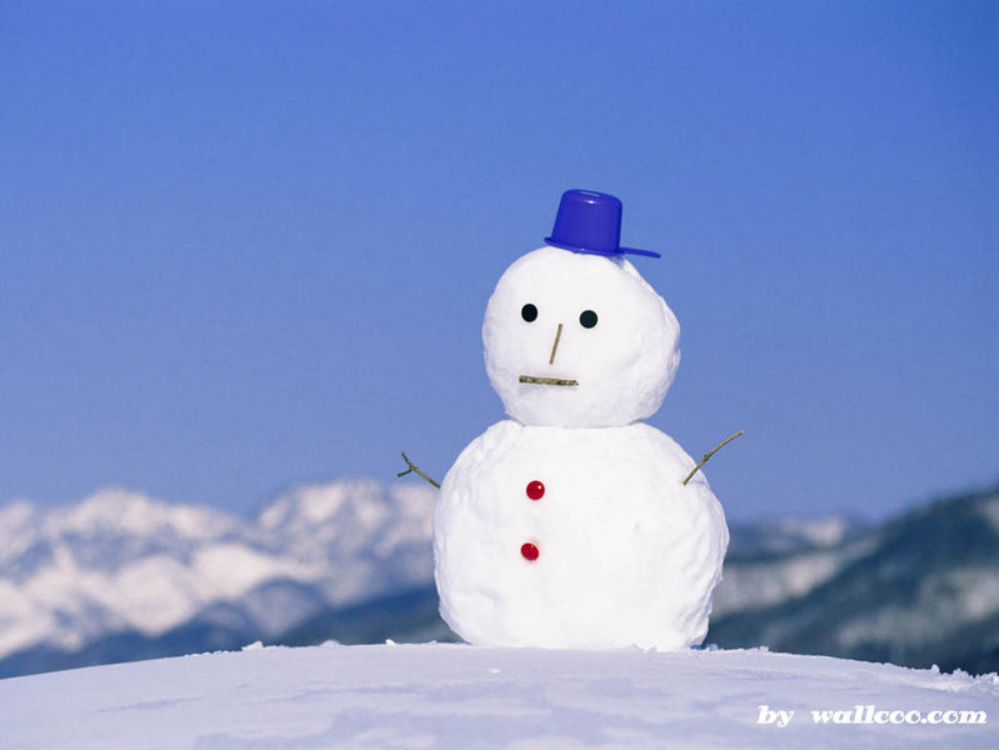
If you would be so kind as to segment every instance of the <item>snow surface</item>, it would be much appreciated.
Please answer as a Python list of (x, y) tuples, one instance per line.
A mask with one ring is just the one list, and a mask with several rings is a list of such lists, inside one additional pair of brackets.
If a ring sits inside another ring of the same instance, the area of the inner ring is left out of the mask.
[[(747, 651), (644, 652), (639, 650), (587, 652), (484, 648), (450, 644), (265, 648), (256, 644), (239, 653), (217, 653), (0, 680), (0, 745), (6, 750), (176, 748), (223, 750), (234, 748), (549, 748), (884, 748), (996, 748), (999, 711), (999, 678), (993, 675), (978, 677), (828, 658)], [(986, 725), (815, 725), (810, 710), (852, 709), (856, 705), (874, 705), (878, 710), (987, 711)], [(757, 724), (761, 705), (796, 713), (785, 728)]]

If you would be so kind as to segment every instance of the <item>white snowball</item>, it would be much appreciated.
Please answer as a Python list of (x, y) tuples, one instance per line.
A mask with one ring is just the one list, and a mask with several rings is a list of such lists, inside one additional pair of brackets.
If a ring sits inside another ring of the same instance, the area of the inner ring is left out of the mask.
[[(472, 644), (594, 649), (637, 646), (676, 650), (700, 642), (706, 634), (712, 589), (719, 580), (728, 534), (722, 509), (700, 471), (685, 487), (681, 482), (695, 463), (670, 437), (645, 424), (599, 429), (527, 427), (510, 420), (493, 426), (465, 449), (444, 480), (434, 519), (435, 572), (443, 618), (457, 634)], [(540, 500), (529, 499), (525, 488), (535, 480), (545, 485)], [(533, 563), (522, 556), (521, 546), (534, 543), (540, 553)]]
[[(520, 258), (505, 271), (488, 303), (483, 328), (486, 366), (491, 383), (502, 399), (508, 415), (525, 424), (570, 427), (621, 426), (652, 415), (661, 405), (679, 364), (679, 323), (662, 298), (650, 287), (628, 261), (543, 247)], [(519, 382), (521, 376), (576, 380), (578, 385), (551, 385)], [(580, 324), (580, 315), (587, 310), (597, 313), (597, 324), (589, 329)], [(536, 306), (537, 319), (525, 322), (521, 311), (527, 303)], [(550, 362), (559, 324), (563, 325), (554, 359)]]

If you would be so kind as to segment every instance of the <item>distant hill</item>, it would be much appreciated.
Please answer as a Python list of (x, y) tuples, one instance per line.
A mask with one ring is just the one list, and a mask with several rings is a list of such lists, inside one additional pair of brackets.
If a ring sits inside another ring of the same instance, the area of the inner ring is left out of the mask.
[(432, 581), (431, 516), (436, 493), (428, 487), (401, 482), (388, 488), (377, 482), (360, 480), (297, 487), (278, 497), (251, 522), (202, 507), (168, 505), (136, 493), (107, 489), (69, 507), (44, 512), (23, 501), (0, 509), (0, 676), (233, 647), (261, 639), (272, 642), (298, 630), (323, 613), (426, 586)]
[[(0, 677), (195, 652), (236, 649), (254, 641), (285, 644), (407, 642), (455, 639), (438, 615), (433, 583), (430, 521), (435, 494), (428, 486), (401, 483), (387, 487), (372, 481), (343, 481), (295, 488), (275, 499), (252, 521), (193, 506), (172, 506), (117, 489), (100, 492), (72, 507), (43, 512), (25, 502), (0, 508)], [(734, 524), (724, 580), (717, 590), (708, 642), (727, 647), (766, 645), (775, 650), (832, 655), (975, 672), (999, 671), (999, 489), (938, 500), (875, 528), (840, 518)]]
[[(708, 639), (724, 647), (764, 644), (775, 650), (830, 655), (924, 667), (935, 664), (948, 671), (959, 667), (972, 672), (999, 671), (999, 486), (988, 490), (937, 500), (867, 532), (849, 536), (832, 547), (742, 561), (734, 559), (728, 567), (726, 590), (720, 592), (718, 616), (712, 619)], [(759, 590), (759, 582), (768, 580), (775, 584), (769, 596), (739, 597), (740, 585)]]

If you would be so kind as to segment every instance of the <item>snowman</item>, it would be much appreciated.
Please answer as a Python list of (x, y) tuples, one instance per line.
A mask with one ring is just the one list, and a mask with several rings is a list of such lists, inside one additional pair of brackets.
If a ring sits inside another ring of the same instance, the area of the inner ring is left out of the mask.
[(679, 325), (672, 311), (624, 256), (659, 254), (619, 247), (622, 205), (615, 196), (574, 189), (563, 194), (552, 234), (541, 248), (522, 256), (503, 273), (487, 305), (482, 331), (487, 373), (510, 418), (495, 424), (465, 448), (443, 481), (434, 517), (435, 575), (442, 617), (455, 633), (471, 644), (519, 647), (606, 649), (634, 646), (672, 651), (700, 643), (706, 634), (712, 592), (719, 580), (729, 536), (723, 511), (702, 473), (694, 473), (695, 461), (669, 436), (641, 421), (658, 411), (679, 365)]

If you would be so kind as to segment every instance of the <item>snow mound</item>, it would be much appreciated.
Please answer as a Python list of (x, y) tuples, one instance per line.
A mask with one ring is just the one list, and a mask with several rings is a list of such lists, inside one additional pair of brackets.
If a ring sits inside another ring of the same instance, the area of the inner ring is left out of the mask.
[[(995, 748), (994, 722), (999, 714), (999, 677), (976, 677), (821, 657), (750, 651), (692, 651), (661, 653), (634, 650), (587, 652), (481, 648), (455, 645), (265, 648), (256, 642), (240, 653), (220, 653), (0, 680), (0, 720), (4, 748), (197, 748), (207, 750), (238, 748), (659, 748), (974, 748)], [(986, 724), (816, 724), (811, 711), (839, 711), (853, 715), (857, 706), (929, 716), (932, 711), (983, 712)], [(771, 711), (795, 712), (785, 726), (759, 722), (763, 705)]]

